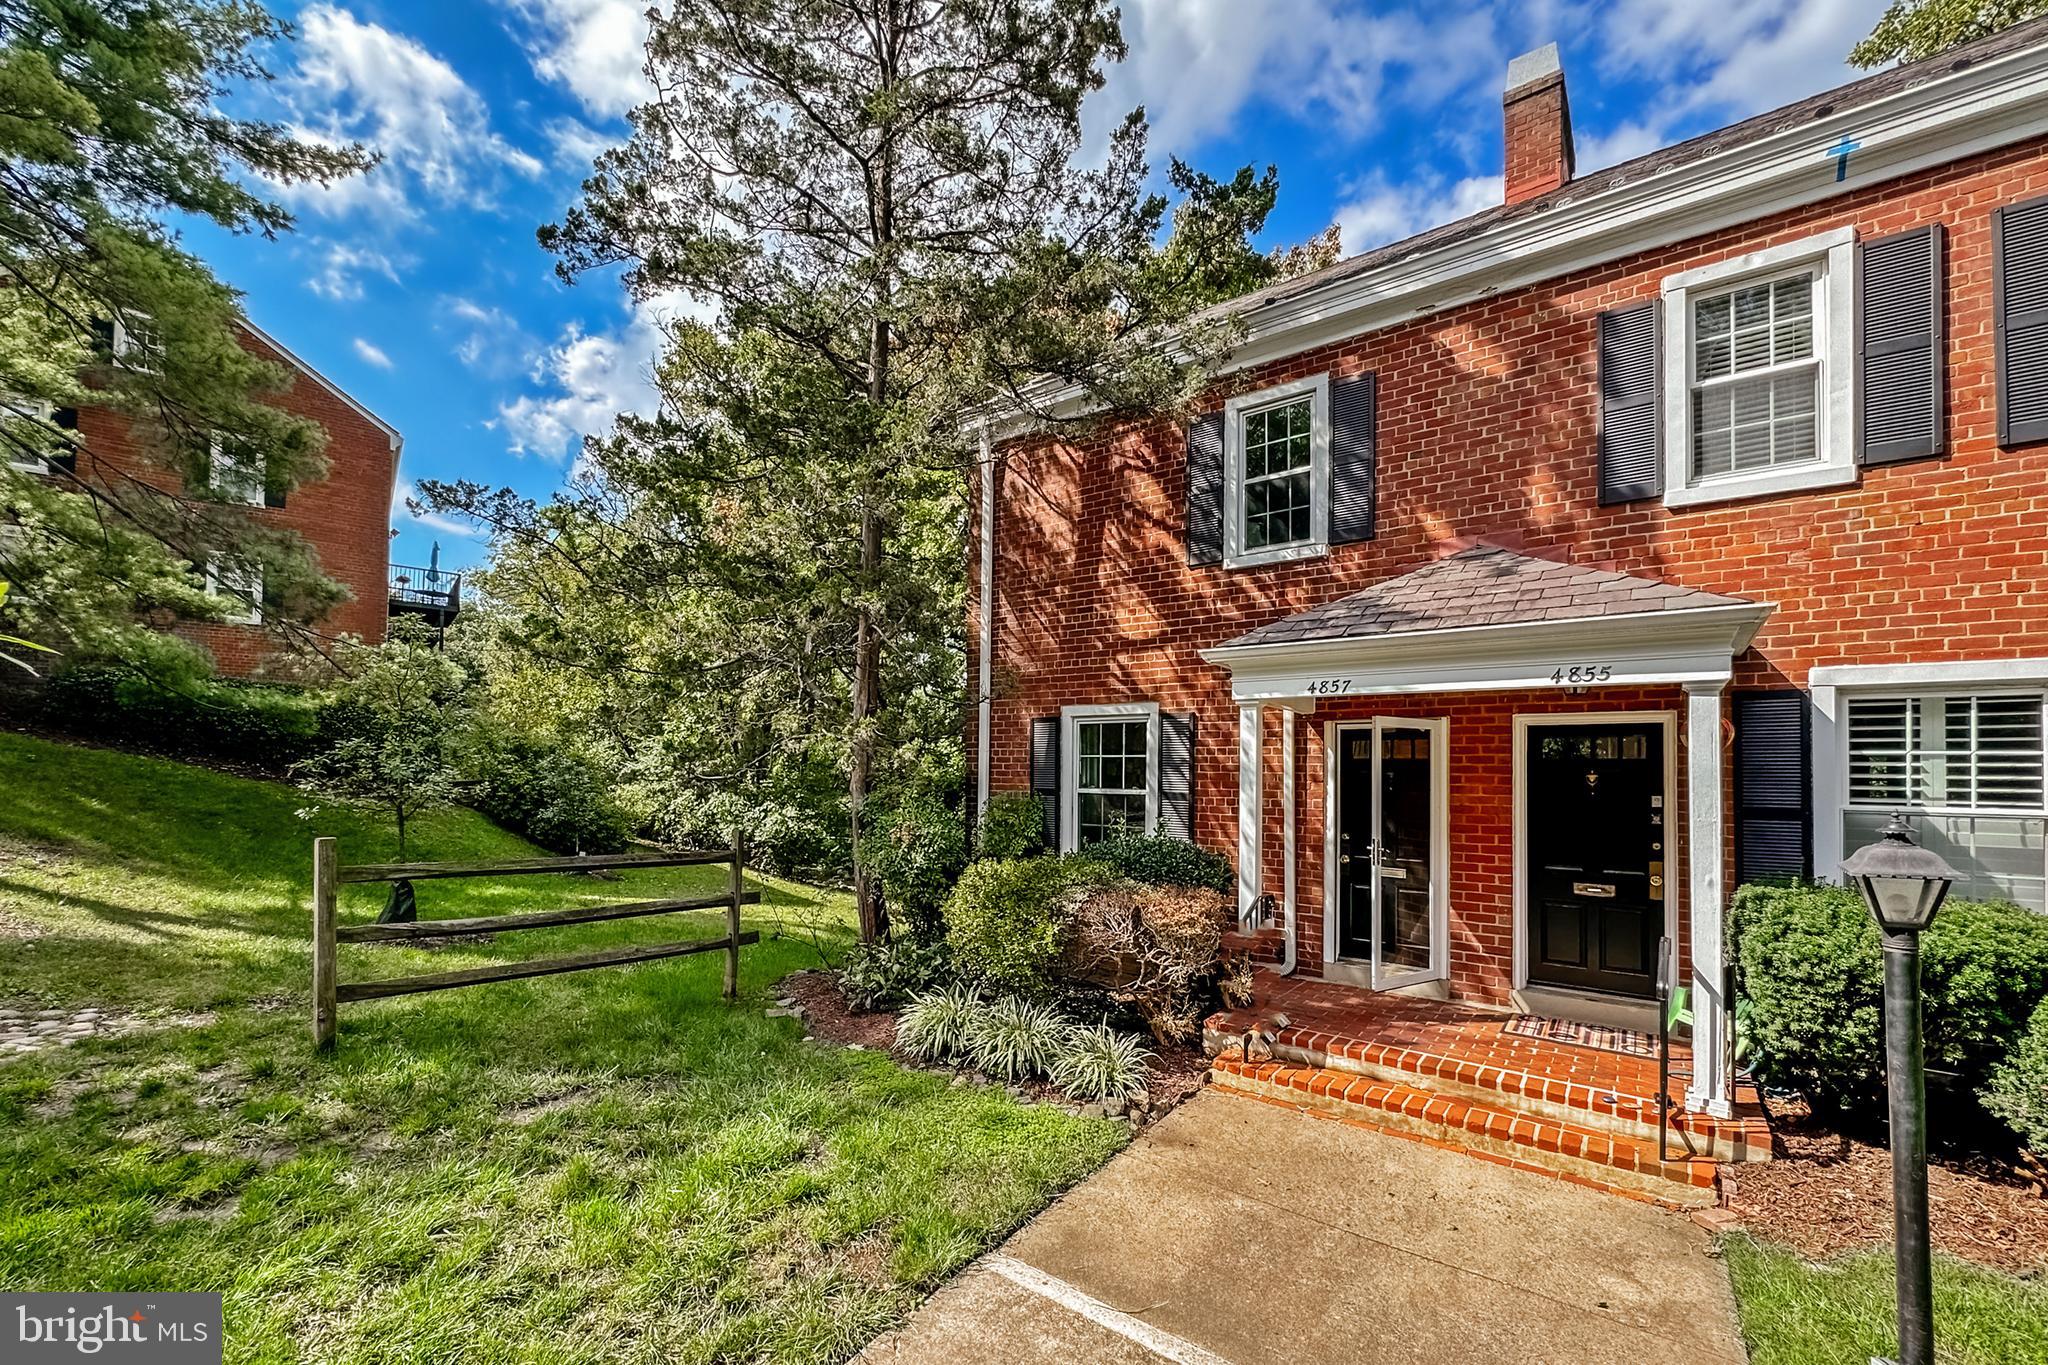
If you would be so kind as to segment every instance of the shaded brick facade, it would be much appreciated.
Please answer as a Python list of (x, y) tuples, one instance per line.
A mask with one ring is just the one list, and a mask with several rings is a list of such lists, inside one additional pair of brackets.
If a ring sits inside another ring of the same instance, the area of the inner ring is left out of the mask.
[[(250, 514), (267, 525), (295, 531), (309, 543), (323, 573), (345, 586), (351, 596), (313, 627), (326, 636), (353, 635), (373, 644), (385, 639), (390, 508), (396, 481), (398, 453), (390, 433), (257, 337), (244, 331), (239, 338), (247, 349), (284, 368), (291, 387), (265, 401), (318, 423), (326, 432), (327, 477), (290, 490), (282, 508), (254, 507)], [(124, 416), (89, 406), (79, 409), (78, 430), (83, 444), (78, 473), (90, 482), (125, 475), (175, 491), (178, 478), (138, 450)], [(222, 673), (234, 676), (260, 675), (276, 654), (277, 642), (261, 625), (183, 622), (174, 629), (212, 653)]]
[[(1474, 539), (1777, 606), (1735, 668), (1733, 688), (1801, 686), (1818, 665), (2015, 659), (2048, 655), (2048, 447), (2002, 449), (1997, 442), (1991, 300), (1992, 209), (2048, 192), (2048, 143), (2036, 140), (1838, 195), (1817, 204), (1392, 325), (1228, 378), (1200, 406), (1218, 412), (1229, 395), (1320, 374), (1378, 374), (1377, 538), (1306, 560), (1248, 568), (1188, 567), (1185, 541), (1186, 439), (1180, 425), (1163, 420), (1110, 426), (1073, 441), (1018, 440), (999, 450), (989, 790), (1000, 793), (1030, 786), (1029, 720), (1074, 704), (1143, 701), (1198, 715), (1194, 833), (1199, 843), (1234, 854), (1237, 838), (1237, 714), (1226, 673), (1198, 656), (1247, 630), (1382, 581)], [(1863, 470), (1850, 486), (1676, 510), (1656, 500), (1602, 507), (1597, 490), (1597, 322), (1600, 312), (1658, 296), (1664, 276), (1844, 226), (1873, 239), (1934, 221), (1946, 227), (1946, 455)], [(1343, 699), (1299, 721), (1299, 956), (1309, 971), (1322, 959), (1323, 723), (1378, 714), (1449, 717), (1452, 991), (1480, 1000), (1506, 999), (1512, 856), (1507, 733), (1514, 713), (1605, 708), (1669, 711), (1680, 736), (1678, 792), (1684, 794), (1684, 697), (1673, 687)], [(1281, 887), (1279, 832), (1280, 713), (1268, 708), (1265, 732), (1264, 888)], [(978, 562), (970, 564), (969, 659), (979, 646)]]

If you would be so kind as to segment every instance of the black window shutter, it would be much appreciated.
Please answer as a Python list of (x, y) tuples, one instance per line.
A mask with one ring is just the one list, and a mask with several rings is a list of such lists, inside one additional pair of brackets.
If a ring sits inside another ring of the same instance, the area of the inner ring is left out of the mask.
[(1048, 848), (1057, 851), (1060, 846), (1059, 816), (1060, 800), (1059, 779), (1061, 718), (1054, 716), (1035, 718), (1031, 722), (1031, 787), (1042, 806), (1044, 839)]
[(1857, 454), (1860, 463), (1879, 464), (1938, 455), (1944, 450), (1943, 232), (1938, 223), (1858, 245), (1857, 314), (1859, 345)]
[(1811, 879), (1813, 874), (1810, 723), (1807, 696), (1799, 690), (1737, 691), (1732, 699), (1735, 728), (1736, 876), (1738, 883), (1775, 879)]
[(75, 434), (72, 438), (61, 444), (57, 450), (48, 457), (47, 463), (51, 468), (76, 473), (78, 447), (73, 443), (78, 425), (78, 414), (76, 408), (63, 408), (57, 410), (54, 417), (54, 425), (61, 430)]
[(1999, 441), (2003, 447), (2048, 440), (2048, 196), (1995, 209), (1993, 216), (1993, 300)]
[(269, 508), (283, 508), (286, 504), (287, 489), (277, 478), (275, 470), (266, 463), (266, 475), (264, 491), (264, 505)]
[(1160, 720), (1161, 747), (1160, 766), (1160, 831), (1169, 837), (1192, 841), (1196, 718), (1193, 713), (1180, 714), (1162, 713)]
[(1610, 505), (1660, 497), (1663, 491), (1662, 394), (1662, 305), (1657, 299), (1631, 307), (1602, 313), (1598, 320), (1598, 474), (1600, 503)]
[(1333, 382), (1330, 389), (1331, 449), (1330, 497), (1328, 540), (1333, 544), (1371, 540), (1376, 532), (1376, 375), (1369, 373)]
[(1224, 482), (1223, 415), (1216, 412), (1195, 420), (1189, 428), (1187, 440), (1187, 486), (1186, 527), (1188, 563), (1192, 566), (1219, 565), (1223, 559)]

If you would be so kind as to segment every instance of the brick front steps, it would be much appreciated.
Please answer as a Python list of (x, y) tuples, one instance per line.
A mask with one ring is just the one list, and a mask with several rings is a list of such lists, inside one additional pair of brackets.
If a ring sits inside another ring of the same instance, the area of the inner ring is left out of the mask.
[[(1204, 1022), (1204, 1042), (1218, 1087), (1347, 1119), (1584, 1183), (1675, 1204), (1712, 1203), (1717, 1162), (1768, 1160), (1770, 1131), (1753, 1086), (1742, 1086), (1733, 1119), (1673, 1111), (1668, 1156), (1659, 1153), (1656, 1059), (1505, 1034), (1506, 1013), (1437, 1001), (1365, 992), (1333, 983), (1261, 974), (1256, 1007), (1217, 1013)], [(1269, 1059), (1259, 1047), (1248, 1065), (1240, 1048), (1245, 1031), (1263, 1026), (1271, 1035)], [(1675, 1045), (1674, 1066), (1685, 1067), (1690, 1053)]]

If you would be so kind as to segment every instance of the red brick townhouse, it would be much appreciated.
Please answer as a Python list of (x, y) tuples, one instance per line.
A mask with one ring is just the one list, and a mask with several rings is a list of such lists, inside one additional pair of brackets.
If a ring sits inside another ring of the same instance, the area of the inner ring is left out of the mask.
[[(293, 377), (289, 388), (267, 401), (318, 423), (326, 433), (327, 477), (285, 492), (265, 491), (262, 474), (217, 457), (213, 473), (222, 486), (236, 489), (273, 525), (298, 532), (312, 548), (324, 573), (344, 585), (352, 595), (314, 628), (326, 635), (352, 634), (372, 643), (384, 640), (388, 618), (387, 577), (390, 511), (402, 441), (400, 433), (271, 336), (244, 319), (240, 339), (245, 348), (282, 367)], [(204, 565), (209, 590), (249, 600), (249, 610), (230, 623), (181, 623), (175, 629), (210, 650), (223, 673), (242, 676), (258, 673), (273, 657), (278, 644), (259, 620), (260, 583), (248, 581), (229, 564)], [(109, 409), (84, 406), (59, 420), (75, 423), (79, 447), (72, 466), (88, 484), (132, 477), (176, 492), (177, 476), (141, 453), (125, 417)], [(117, 354), (126, 349), (126, 334), (117, 326), (113, 340)]]
[[(1696, 1040), (1685, 1109), (1725, 1119), (1737, 1097), (1726, 1052), (1725, 910), (1731, 886), (1754, 877), (1828, 877), (1896, 811), (1968, 877), (1958, 893), (2048, 906), (2043, 714), (2048, 692), (2048, 23), (2034, 23), (1596, 173), (1576, 176), (1564, 77), (1551, 47), (1509, 68), (1504, 204), (1233, 302), (1247, 333), (1187, 424), (1141, 420), (1066, 439), (992, 423), (977, 486), (969, 611), (978, 792), (1035, 791), (1058, 847), (1079, 848), (1119, 825), (1165, 828), (1236, 856), (1242, 928), (1273, 966), (1269, 997), (1322, 1009), (1338, 998), (1423, 1019), (1417, 996), (1596, 1026), (1651, 1029), (1662, 943), (1691, 991)], [(1341, 1051), (1328, 1037), (1302, 1045), (1318, 1066)]]

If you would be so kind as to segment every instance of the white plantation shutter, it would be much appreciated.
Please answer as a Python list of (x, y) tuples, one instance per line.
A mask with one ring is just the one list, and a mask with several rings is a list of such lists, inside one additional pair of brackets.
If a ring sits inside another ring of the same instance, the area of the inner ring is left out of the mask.
[(1848, 702), (1849, 802), (1859, 806), (1896, 806), (1974, 811), (2040, 811), (2048, 806), (2048, 792), (2044, 792), (2044, 739), (2041, 695), (2030, 693), (1969, 696), (1854, 698)]

